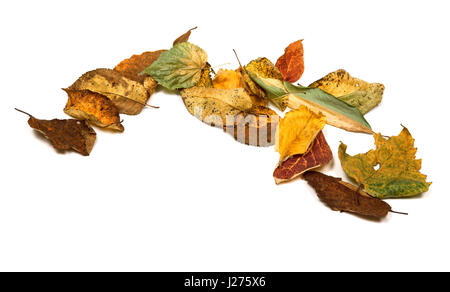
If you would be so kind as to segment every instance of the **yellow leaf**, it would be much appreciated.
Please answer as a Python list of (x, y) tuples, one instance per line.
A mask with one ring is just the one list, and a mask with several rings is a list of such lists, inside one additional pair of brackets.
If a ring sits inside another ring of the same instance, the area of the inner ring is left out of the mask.
[(212, 98), (217, 99), (235, 108), (242, 110), (248, 110), (253, 107), (252, 100), (250, 96), (243, 88), (231, 89), (203, 88), (205, 87), (193, 87), (188, 89), (184, 89), (181, 93), (183, 98), (195, 97), (198, 98)]
[(306, 153), (309, 150), (310, 146), (318, 134), (323, 128), (325, 126), (326, 120), (325, 116), (321, 113), (315, 113), (304, 106), (298, 107), (300, 108), (289, 111), (279, 123), (275, 144), (275, 151), (280, 152), (280, 161), (283, 161), (293, 155), (302, 154)]

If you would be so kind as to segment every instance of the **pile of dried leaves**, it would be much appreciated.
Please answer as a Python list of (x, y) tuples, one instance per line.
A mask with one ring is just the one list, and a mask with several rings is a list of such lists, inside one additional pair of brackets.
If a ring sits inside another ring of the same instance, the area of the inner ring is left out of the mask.
[[(121, 62), (113, 69), (98, 69), (85, 73), (70, 86), (64, 90), (69, 98), (63, 112), (76, 119), (58, 120), (38, 120), (29, 114), (29, 126), (44, 134), (58, 150), (74, 150), (84, 155), (89, 155), (95, 143), (96, 133), (90, 125), (119, 132), (125, 131), (119, 114), (136, 115), (148, 106), (147, 102), (158, 86), (179, 92), (188, 112), (210, 126), (221, 128), (242, 143), (255, 146), (274, 146), (281, 156), (273, 174), (276, 184), (286, 182), (300, 176), (314, 188), (322, 201), (333, 209), (376, 218), (385, 217), (392, 208), (380, 199), (410, 197), (427, 191), (431, 183), (426, 182), (426, 176), (420, 173), (421, 160), (415, 159), (414, 139), (405, 127), (398, 136), (387, 138), (374, 132), (363, 116), (381, 102), (384, 86), (379, 83), (370, 83), (354, 77), (344, 70), (338, 70), (327, 75), (306, 87), (292, 84), (299, 80), (304, 72), (303, 49), (302, 39), (291, 43), (274, 65), (268, 58), (260, 57), (242, 66), (238, 58), (239, 67), (234, 70), (220, 70), (216, 73), (208, 62), (208, 55), (204, 50), (188, 41), (193, 28), (173, 42), (173, 48), (134, 55)], [(341, 142), (338, 151), (341, 164), (346, 174), (355, 181), (357, 186), (312, 170), (327, 165), (334, 157), (322, 131), (326, 124), (353, 132), (367, 133), (374, 136), (376, 149), (363, 154), (352, 156), (346, 153), (347, 146)], [(269, 104), (282, 112), (291, 109), (281, 119)]]

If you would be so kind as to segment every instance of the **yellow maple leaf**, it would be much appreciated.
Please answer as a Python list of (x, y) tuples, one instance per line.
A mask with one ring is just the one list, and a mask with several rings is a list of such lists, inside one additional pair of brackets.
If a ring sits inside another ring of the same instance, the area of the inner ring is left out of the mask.
[(283, 161), (293, 155), (302, 154), (306, 153), (310, 148), (310, 146), (318, 134), (323, 128), (325, 126), (326, 120), (325, 116), (320, 112), (316, 114), (305, 106), (298, 107), (300, 108), (289, 111), (279, 123), (276, 136), (275, 147), (275, 151), (280, 152), (280, 161)]

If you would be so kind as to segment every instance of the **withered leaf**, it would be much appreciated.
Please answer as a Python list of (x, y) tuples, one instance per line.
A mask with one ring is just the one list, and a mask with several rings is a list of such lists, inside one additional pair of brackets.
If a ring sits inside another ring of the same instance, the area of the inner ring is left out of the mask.
[(213, 86), (214, 88), (223, 89), (232, 89), (244, 87), (243, 86), (242, 76), (241, 73), (234, 70), (230, 70), (226, 69), (227, 70), (220, 69), (217, 73), (212, 81), (213, 82)]
[(267, 106), (268, 102), (268, 99), (266, 98), (266, 94), (264, 90), (252, 80), (248, 73), (244, 68), (240, 67), (237, 71), (241, 74), (243, 83), (243, 87), (250, 93), (254, 101), (254, 104), (260, 106)]
[[(235, 137), (239, 142), (257, 146), (273, 145), (275, 129), (278, 121), (278, 115), (269, 109), (253, 107), (249, 96), (243, 88), (233, 89), (200, 88), (195, 87), (188, 89), (181, 90), (181, 94), (187, 110), (194, 116), (208, 125), (221, 128)], [(268, 118), (269, 114), (272, 117)]]
[(118, 110), (110, 99), (98, 93), (87, 90), (78, 90), (64, 89), (68, 95), (68, 100), (64, 110), (65, 113), (75, 118), (88, 121), (90, 123), (99, 127), (113, 130), (123, 132), (124, 128), (121, 124)]
[[(338, 152), (342, 167), (346, 174), (358, 183), (363, 185), (366, 192), (373, 196), (380, 198), (390, 198), (413, 197), (429, 190), (431, 183), (426, 181), (426, 175), (420, 173), (421, 164), (421, 160), (414, 158), (417, 150), (414, 146), (414, 140), (407, 128), (404, 127), (400, 134), (386, 139), (380, 134), (374, 134), (376, 149), (363, 154), (359, 154), (352, 156), (346, 153), (347, 146), (341, 142)], [(378, 165), (378, 169), (373, 168)]]
[(114, 70), (120, 73), (125, 77), (132, 80), (136, 81), (143, 84), (145, 78), (149, 76), (143, 75), (138, 74), (155, 62), (160, 56), (164, 52), (168, 50), (159, 50), (157, 51), (151, 51), (145, 52), (139, 55), (134, 55), (129, 58), (124, 60), (115, 66)]
[(144, 85), (136, 81), (130, 79), (124, 76), (120, 72), (109, 69), (97, 69), (84, 74), (73, 84), (68, 88), (72, 90), (89, 90), (103, 95), (110, 98), (121, 114), (122, 113), (132, 115), (139, 114), (145, 106), (148, 99), (149, 95)]
[(253, 93), (253, 91), (245, 80), (244, 73), (248, 77), (251, 82), (256, 86), (245, 71), (242, 70), (242, 68), (235, 70), (222, 70), (221, 68), (212, 81), (212, 83), (214, 88), (227, 89), (244, 88), (250, 96), (252, 100), (253, 105), (256, 107), (265, 107), (267, 104), (267, 99), (259, 97)]
[(336, 211), (342, 211), (349, 212), (371, 217), (380, 218), (386, 217), (391, 208), (389, 204), (379, 199), (368, 196), (362, 196), (359, 192), (352, 189), (341, 183), (341, 179), (326, 175), (319, 172), (309, 171), (303, 174), (303, 178), (314, 188), (319, 198), (332, 209)]
[(317, 136), (313, 143), (311, 150), (305, 154), (301, 154), (292, 156), (286, 160), (280, 163), (274, 171), (273, 176), (277, 184), (289, 181), (299, 176), (303, 173), (309, 170), (323, 166), (329, 162), (333, 157), (331, 149), (327, 143), (322, 131), (317, 135)]
[(153, 78), (147, 75), (140, 75), (139, 73), (149, 66), (158, 59), (161, 54), (167, 50), (160, 50), (158, 51), (153, 51), (145, 52), (139, 55), (134, 55), (128, 59), (124, 60), (115, 67), (114, 70), (120, 73), (125, 77), (143, 84), (148, 93), (148, 99), (155, 92), (158, 84)]
[(183, 90), (181, 94), (182, 94), (183, 98), (214, 98), (219, 100), (235, 108), (242, 110), (248, 110), (252, 108), (253, 104), (250, 96), (243, 88), (231, 89), (221, 89), (213, 88), (197, 87), (193, 87), (188, 89)]
[(300, 79), (304, 71), (303, 48), (302, 39), (292, 43), (285, 49), (285, 53), (278, 59), (276, 63), (276, 67), (278, 68), (282, 75), (284, 80), (288, 82), (293, 83)]
[(239, 113), (235, 118), (235, 122), (233, 126), (224, 125), (224, 130), (232, 135), (239, 142), (249, 145), (265, 147), (273, 145), (275, 138), (276, 129), (280, 119), (277, 113), (269, 108), (263, 106), (255, 105), (250, 110)]
[(51, 143), (55, 149), (62, 150), (73, 150), (83, 155), (88, 156), (92, 150), (96, 139), (96, 134), (93, 128), (88, 125), (85, 121), (70, 119), (61, 120), (57, 119), (49, 120), (40, 120), (27, 113), (17, 109), (16, 110), (28, 115), (29, 117), (28, 123), (30, 127), (42, 133)]
[(197, 82), (195, 86), (197, 87), (201, 87), (212, 88), (213, 86), (211, 75), (214, 71), (212, 70), (211, 65), (207, 62), (204, 68), (202, 69), (201, 74), (200, 80)]
[(347, 71), (340, 69), (327, 75), (319, 80), (316, 81), (308, 86), (311, 87), (319, 88), (352, 106), (357, 107), (362, 114), (367, 113), (381, 102), (384, 90), (384, 85), (380, 83), (369, 83), (363, 80), (351, 76)]
[(193, 30), (197, 29), (197, 27), (195, 27), (188, 30), (188, 31), (179, 37), (173, 42), (173, 46), (177, 45), (178, 44), (183, 42), (187, 42), (188, 41), (192, 31)]
[(207, 54), (204, 50), (197, 46), (188, 42), (182, 42), (172, 47), (169, 51), (162, 53), (160, 57), (149, 67), (142, 71), (142, 74), (146, 74), (152, 77), (161, 85), (172, 90), (194, 87), (198, 83), (202, 76), (203, 70), (207, 64)]
[(297, 109), (294, 109), (288, 112), (280, 122), (278, 126), (276, 138), (275, 151), (280, 152), (280, 161), (282, 161), (293, 155), (302, 154), (306, 153), (310, 148), (311, 145), (315, 138), (325, 125), (326, 120), (324, 115), (320, 112), (316, 113), (304, 106), (302, 106)]

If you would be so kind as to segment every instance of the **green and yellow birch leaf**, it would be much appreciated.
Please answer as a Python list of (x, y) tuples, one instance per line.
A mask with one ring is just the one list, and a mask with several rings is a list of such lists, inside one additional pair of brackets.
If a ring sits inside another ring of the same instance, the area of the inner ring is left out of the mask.
[(171, 90), (194, 87), (201, 79), (204, 69), (207, 63), (207, 53), (199, 47), (188, 42), (182, 42), (174, 46), (168, 51), (161, 54), (157, 61), (143, 71), (142, 74), (148, 74), (153, 78), (161, 85)]
[(369, 83), (360, 79), (352, 77), (349, 73), (342, 69), (341, 69), (331, 73), (309, 85), (309, 87), (319, 88), (341, 100), (359, 109), (362, 114), (365, 114), (375, 107), (381, 102), (384, 90), (384, 85), (379, 83)]
[[(432, 183), (426, 182), (426, 176), (420, 173), (421, 164), (421, 160), (415, 159), (415, 155), (417, 150), (414, 146), (414, 140), (407, 128), (404, 127), (400, 134), (386, 139), (380, 134), (374, 134), (376, 149), (363, 154), (352, 156), (346, 153), (347, 146), (341, 142), (338, 152), (342, 167), (347, 175), (355, 180), (358, 184), (362, 184), (367, 193), (374, 197), (383, 198), (398, 198), (415, 196), (427, 191)], [(380, 168), (375, 169), (376, 165)]]

